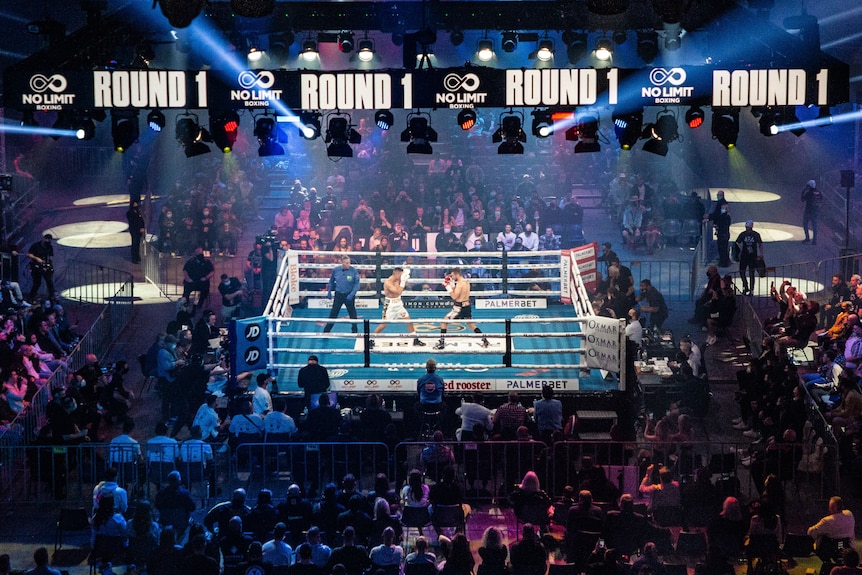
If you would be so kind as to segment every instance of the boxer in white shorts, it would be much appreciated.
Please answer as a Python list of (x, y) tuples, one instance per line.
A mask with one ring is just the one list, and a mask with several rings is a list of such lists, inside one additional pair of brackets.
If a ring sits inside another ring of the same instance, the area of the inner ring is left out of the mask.
[[(383, 321), (401, 319), (410, 319), (409, 314), (404, 306), (401, 296), (410, 276), (409, 268), (406, 270), (400, 267), (397, 267), (392, 270), (392, 274), (385, 281), (383, 285), (383, 290), (385, 299), (382, 317)], [(380, 323), (373, 333), (378, 335), (389, 324), (385, 323)], [(425, 346), (426, 344), (414, 336), (413, 346)], [(415, 333), (415, 328), (412, 323), (408, 323), (407, 328), (409, 333)], [(374, 343), (372, 339), (371, 346), (373, 347)]]

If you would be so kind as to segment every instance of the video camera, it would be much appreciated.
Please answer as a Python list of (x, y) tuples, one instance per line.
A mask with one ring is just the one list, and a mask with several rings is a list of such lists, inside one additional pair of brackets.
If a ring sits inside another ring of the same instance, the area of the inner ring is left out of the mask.
[(255, 244), (260, 244), (264, 248), (278, 248), (279, 246), (278, 236), (277, 232), (273, 230), (270, 230), (265, 233), (261, 235), (255, 236)]

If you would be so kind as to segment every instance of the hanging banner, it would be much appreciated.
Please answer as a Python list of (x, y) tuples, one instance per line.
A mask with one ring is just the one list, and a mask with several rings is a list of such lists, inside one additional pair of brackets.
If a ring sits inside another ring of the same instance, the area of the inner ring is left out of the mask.
[(585, 359), (587, 366), (592, 369), (601, 369), (612, 372), (620, 372), (623, 359), (620, 341), (621, 334), (624, 330), (623, 320), (594, 316), (583, 322), (581, 326), (584, 333)]
[(287, 253), (288, 281), (288, 305), (297, 305), (300, 301), (300, 293), (299, 262), (298, 255), (294, 251), (290, 250)]
[(572, 284), (571, 282), (572, 278), (571, 255), (570, 257), (571, 250), (567, 249), (561, 250), (560, 269), (561, 302), (565, 304), (572, 304)]
[(628, 106), (685, 105), (708, 102), (715, 106), (752, 106), (835, 105), (849, 101), (850, 91), (849, 65), (843, 64), (820, 68), (784, 68), (725, 70), (709, 66), (647, 67), (642, 69), (594, 68), (501, 69), (477, 67), (420, 70), (338, 71), (283, 70), (212, 70), (190, 71), (164, 70), (97, 70), (83, 71), (9, 70), (4, 76), (4, 106), (21, 110), (168, 109), (247, 109), (274, 108), (276, 112), (308, 110), (343, 110), (541, 107), (563, 108), (615, 106), (622, 101)]
[(264, 315), (260, 317), (232, 320), (229, 325), (230, 367), (231, 378), (236, 378), (237, 374), (247, 371), (266, 369), (268, 354), (267, 319)]
[(570, 250), (570, 256), (576, 265), (584, 287), (588, 292), (592, 292), (596, 289), (597, 281), (597, 258), (598, 244), (594, 242), (589, 244)]

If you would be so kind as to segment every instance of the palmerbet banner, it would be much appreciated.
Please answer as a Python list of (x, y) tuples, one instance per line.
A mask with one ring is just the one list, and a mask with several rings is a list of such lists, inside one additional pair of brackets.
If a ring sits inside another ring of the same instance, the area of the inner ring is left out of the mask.
[(265, 316), (232, 320), (229, 325), (230, 359), (230, 373), (232, 378), (236, 378), (237, 374), (248, 371), (266, 369), (268, 356), (267, 320)]
[(356, 71), (262, 70), (223, 71), (215, 70), (187, 71), (165, 70), (7, 71), (4, 77), (4, 106), (21, 110), (56, 111), (66, 109), (259, 109), (274, 106), (295, 110), (345, 110), (535, 107), (640, 106), (702, 104), (717, 106), (743, 106), (834, 105), (849, 101), (849, 68), (845, 63), (821, 68), (748, 68), (737, 70), (706, 66), (650, 67), (640, 69), (590, 68), (500, 69), (473, 66), (449, 69)]

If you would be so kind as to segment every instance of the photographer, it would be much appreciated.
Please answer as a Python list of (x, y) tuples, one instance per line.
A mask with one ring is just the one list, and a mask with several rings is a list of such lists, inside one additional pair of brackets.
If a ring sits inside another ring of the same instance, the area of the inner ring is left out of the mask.
[[(278, 253), (280, 245), (276, 235), (271, 231), (255, 239), (256, 251), (259, 244), (260, 260), (260, 282), (262, 293), (262, 302), (264, 306), (268, 301), (277, 279), (278, 263)], [(251, 259), (252, 255), (251, 253), (248, 258)]]

